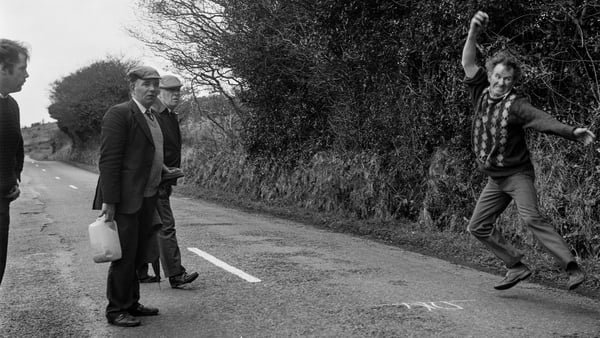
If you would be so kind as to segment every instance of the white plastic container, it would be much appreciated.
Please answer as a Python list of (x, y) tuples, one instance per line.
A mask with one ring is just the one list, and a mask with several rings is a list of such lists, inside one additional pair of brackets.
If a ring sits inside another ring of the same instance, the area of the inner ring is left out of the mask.
[(104, 217), (98, 217), (94, 223), (90, 224), (88, 228), (93, 258), (94, 262), (99, 263), (115, 261), (122, 257), (122, 253), (118, 234), (116, 221), (106, 222)]

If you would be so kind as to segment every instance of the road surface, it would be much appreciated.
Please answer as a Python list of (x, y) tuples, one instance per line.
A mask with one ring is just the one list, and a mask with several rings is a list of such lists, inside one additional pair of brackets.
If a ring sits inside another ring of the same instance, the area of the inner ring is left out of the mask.
[(0, 337), (596, 337), (600, 336), (600, 302), (565, 290), (524, 283), (503, 292), (491, 288), (501, 277), (489, 274), (358, 237), (333, 232), (265, 215), (248, 213), (197, 200), (176, 196), (172, 199), (184, 267), (200, 273), (198, 280), (184, 290), (171, 289), (168, 282), (141, 285), (141, 303), (160, 308), (160, 316), (142, 318), (142, 326), (135, 328), (120, 328), (108, 325), (104, 316), (106, 274), (109, 264), (93, 264), (89, 248), (87, 227), (99, 213), (90, 209), (97, 175), (59, 162), (36, 162), (28, 159), (24, 169), (21, 198), (12, 204), (7, 271), (0, 289)]

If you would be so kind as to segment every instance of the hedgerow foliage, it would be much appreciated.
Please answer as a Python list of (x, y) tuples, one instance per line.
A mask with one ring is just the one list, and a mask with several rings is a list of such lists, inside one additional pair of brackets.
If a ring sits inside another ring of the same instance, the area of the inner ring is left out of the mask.
[[(280, 199), (323, 210), (334, 210), (365, 218), (416, 218), (424, 208), (423, 219), (436, 228), (463, 230), (485, 178), (476, 173), (470, 151), (469, 133), (471, 112), (462, 82), (464, 75), (459, 62), (470, 19), (478, 9), (487, 12), (492, 20), (478, 43), (480, 61), (501, 49), (508, 49), (523, 63), (524, 75), (520, 88), (529, 95), (533, 104), (569, 124), (596, 127), (600, 110), (600, 4), (581, 0), (475, 1), (431, 0), (409, 1), (379, 0), (222, 0), (216, 1), (172, 0), (169, 6), (159, 1), (143, 0), (149, 12), (176, 41), (145, 40), (191, 78), (208, 79), (220, 68), (234, 87), (236, 108), (241, 126), (241, 150), (217, 152), (189, 165), (198, 168), (197, 184), (217, 186), (255, 198)], [(529, 143), (536, 160), (542, 209), (579, 252), (597, 255), (598, 193), (598, 159), (593, 149), (549, 136), (532, 134)], [(528, 241), (513, 212), (505, 215), (506, 231), (514, 239)], [(194, 145), (196, 157), (203, 152), (203, 145)], [(189, 29), (200, 22), (209, 29)], [(214, 89), (222, 93), (224, 88), (215, 85)]]

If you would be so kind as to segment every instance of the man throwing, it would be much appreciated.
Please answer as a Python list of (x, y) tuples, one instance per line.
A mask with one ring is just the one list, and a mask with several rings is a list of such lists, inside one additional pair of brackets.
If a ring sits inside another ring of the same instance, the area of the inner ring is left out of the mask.
[(527, 99), (513, 88), (514, 84), (519, 81), (521, 74), (520, 64), (507, 52), (500, 52), (488, 60), (485, 69), (476, 65), (476, 46), (477, 38), (489, 21), (488, 14), (480, 11), (472, 18), (467, 39), (462, 54), (462, 65), (466, 76), (465, 83), (468, 89), (474, 111), (472, 130), (472, 143), (479, 170), (488, 176), (488, 180), (478, 200), (467, 230), (484, 244), (505, 263), (508, 271), (504, 279), (493, 288), (500, 290), (508, 289), (532, 275), (530, 269), (520, 261), (524, 255), (505, 240), (495, 223), (500, 214), (507, 208), (511, 200), (515, 201), (519, 214), (537, 239), (556, 259), (569, 277), (567, 287), (570, 291), (580, 285), (585, 279), (585, 275), (576, 262), (567, 245), (563, 239), (540, 213), (534, 183), (534, 169), (526, 143), (525, 128), (531, 128), (544, 133), (553, 134), (588, 145), (594, 141), (595, 136), (589, 129), (571, 127), (558, 121), (548, 114), (532, 106)]

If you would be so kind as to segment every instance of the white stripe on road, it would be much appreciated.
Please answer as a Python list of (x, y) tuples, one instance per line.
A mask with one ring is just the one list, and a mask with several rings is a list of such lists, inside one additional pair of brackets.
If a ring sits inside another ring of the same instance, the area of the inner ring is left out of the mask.
[(261, 282), (261, 280), (246, 273), (228, 264), (205, 252), (199, 249), (195, 248), (188, 248), (188, 250), (196, 254), (205, 259), (211, 263), (251, 283)]
[(61, 178), (57, 176), (58, 177), (55, 177), (56, 180), (60, 180)]
[(43, 172), (46, 172), (46, 169), (42, 169)]
[(69, 187), (73, 189), (78, 190), (78, 188), (77, 187), (73, 185), (69, 185)]

